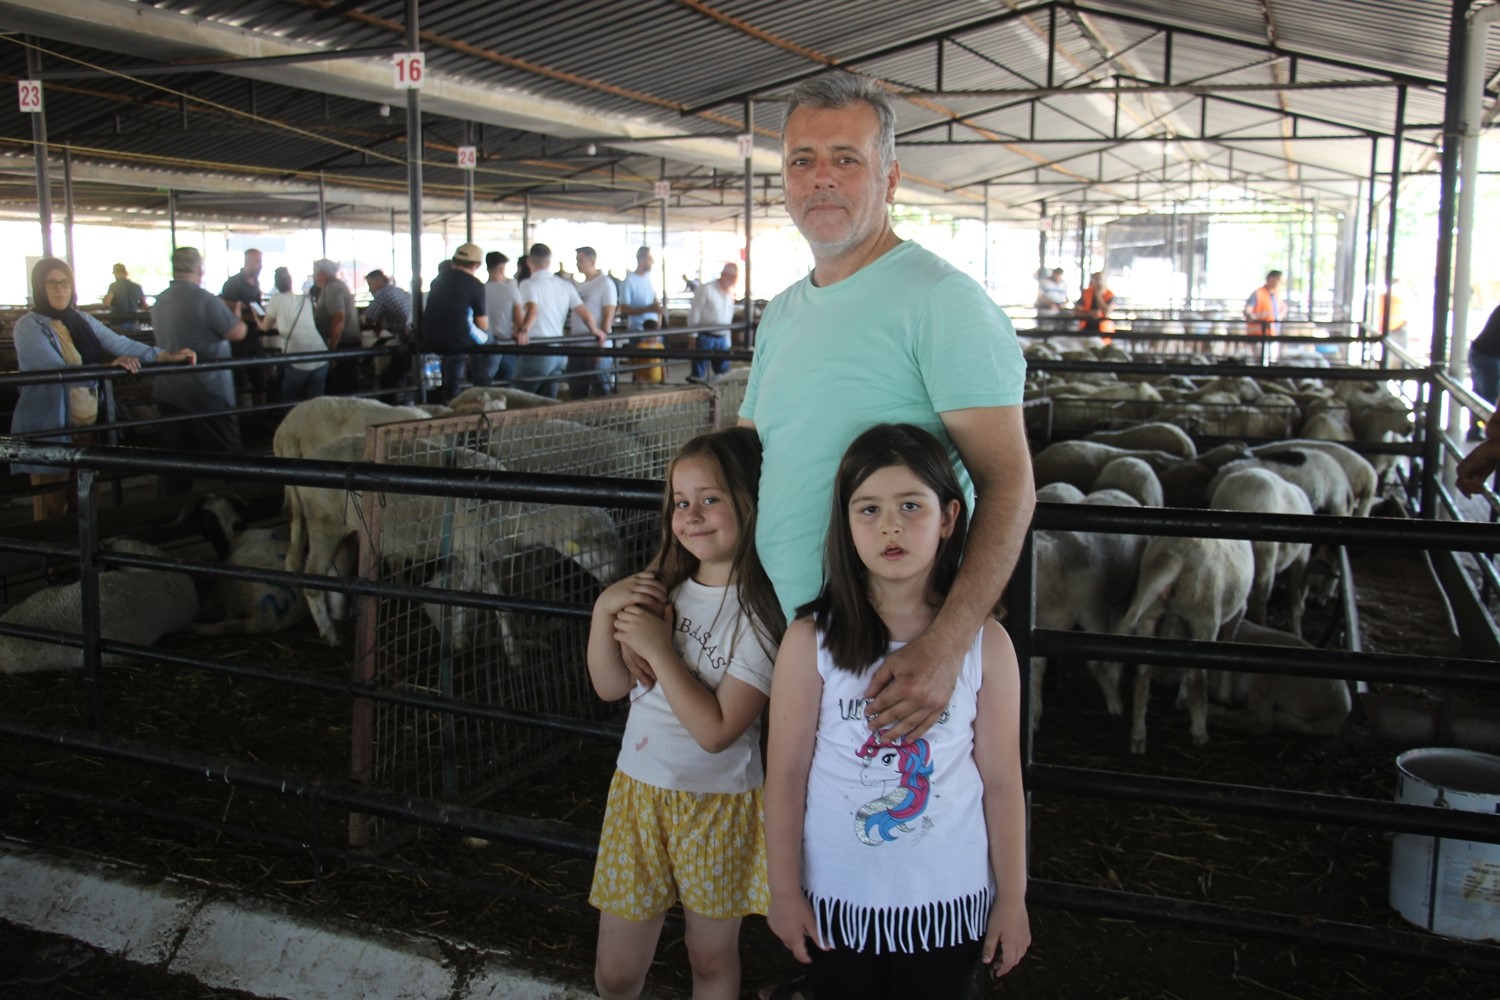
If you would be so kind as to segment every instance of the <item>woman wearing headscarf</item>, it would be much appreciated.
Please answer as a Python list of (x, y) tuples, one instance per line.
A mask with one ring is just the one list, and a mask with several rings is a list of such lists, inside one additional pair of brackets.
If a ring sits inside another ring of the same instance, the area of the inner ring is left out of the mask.
[[(32, 269), (31, 284), (33, 309), (16, 322), (13, 334), (19, 369), (25, 371), (81, 366), (117, 366), (131, 372), (139, 371), (141, 361), (196, 362), (193, 350), (164, 351), (117, 334), (91, 316), (77, 310), (72, 271), (64, 261), (45, 256)], [(23, 386), (12, 419), (13, 434), (54, 429), (90, 428), (98, 419), (98, 384), (91, 381)], [(34, 520), (64, 515), (70, 507), (71, 490), (50, 490), (33, 495)], [(72, 474), (53, 467), (16, 464), (11, 471), (30, 474), (34, 486), (67, 481)], [(70, 437), (65, 434), (47, 440), (67, 442)]]

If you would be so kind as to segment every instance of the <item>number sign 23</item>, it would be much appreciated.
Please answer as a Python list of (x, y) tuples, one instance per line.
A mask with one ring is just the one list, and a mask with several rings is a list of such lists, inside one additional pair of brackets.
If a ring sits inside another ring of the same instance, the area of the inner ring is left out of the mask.
[(40, 113), (43, 108), (42, 83), (37, 80), (21, 79), (17, 81), (18, 87), (18, 103), (19, 111), (25, 113)]

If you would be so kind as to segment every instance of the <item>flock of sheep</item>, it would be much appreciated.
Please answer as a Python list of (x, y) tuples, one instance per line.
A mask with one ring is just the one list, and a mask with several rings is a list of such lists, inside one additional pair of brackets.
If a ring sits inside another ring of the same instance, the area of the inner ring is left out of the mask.
[[(576, 564), (602, 585), (617, 579), (628, 569), (620, 529), (609, 513), (599, 508), (440, 498), (385, 494), (377, 553), (387, 572), (405, 571), (425, 586), (493, 594), (501, 593), (508, 558), (527, 550), (548, 549)], [(336, 645), (347, 606), (340, 593), (217, 577), (200, 589), (187, 573), (129, 568), (99, 574), (102, 633), (108, 639), (148, 645), (177, 630), (212, 635), (265, 633), (291, 627), (311, 616), (324, 640)], [(367, 530), (368, 500), (361, 491), (290, 486), (285, 489), (288, 526), (255, 529), (244, 523), (244, 502), (229, 494), (205, 496), (179, 520), (192, 519), (224, 565), (260, 570), (281, 570), (347, 577), (357, 570), (358, 540)], [(279, 424), (273, 445), (276, 456), (343, 462), (364, 461), (368, 426), (554, 405), (553, 401), (512, 389), (471, 389), (448, 406), (402, 407), (367, 399), (324, 397), (301, 403)], [(539, 470), (548, 463), (522, 443), (480, 434), (481, 447), (465, 447), (464, 435), (442, 435), (406, 442), (388, 461), (425, 467)], [(587, 459), (607, 454), (617, 467), (603, 473), (624, 475), (648, 459), (629, 436), (565, 420), (539, 420), (528, 427), (528, 440)], [(0, 617), (4, 623), (76, 633), (81, 616), (80, 583), (40, 590)], [(77, 648), (0, 635), (0, 671), (11, 673), (80, 668), (83, 653)], [(429, 603), (422, 610), (457, 652), (466, 648), (478, 629), (480, 615), (472, 609)], [(140, 542), (118, 538), (106, 546), (114, 550), (165, 557), (167, 553)], [(499, 630), (507, 639), (512, 633), (503, 618)]]
[[(1106, 401), (1121, 406), (1119, 421), (1140, 417), (1139, 401), (1153, 398), (1156, 420), (1049, 445), (1033, 457), (1039, 500), (1066, 503), (1213, 508), (1247, 513), (1369, 515), (1387, 470), (1364, 459), (1349, 443), (1386, 441), (1412, 432), (1410, 408), (1380, 382), (1245, 377), (1127, 376), (1089, 372), (1061, 382), (1033, 374), (1028, 393)], [(1299, 645), (1312, 553), (1308, 544), (1090, 533), (1050, 530), (1035, 533), (1038, 628), (1192, 639)], [(1338, 732), (1350, 710), (1350, 695), (1342, 682), (1227, 672), (1211, 678), (1203, 669), (1166, 672), (1188, 704), (1192, 740), (1206, 743), (1210, 707), (1228, 725), (1262, 731), (1272, 728), (1325, 736)], [(1221, 432), (1223, 413), (1265, 415), (1264, 426), (1300, 431), (1301, 437), (1250, 446), (1235, 441), (1198, 453), (1192, 435)], [(1130, 750), (1144, 753), (1146, 707), (1154, 668), (1142, 663), (1135, 674)], [(1090, 663), (1111, 715), (1122, 715), (1120, 663)], [(1284, 583), (1290, 632), (1267, 628), (1267, 607), (1276, 581)], [(1033, 725), (1040, 724), (1043, 661), (1033, 660)], [(1109, 346), (1073, 356), (1089, 360), (1130, 360), (1127, 352)], [(1043, 345), (1027, 352), (1043, 360), (1057, 355)], [(1209, 419), (1221, 421), (1211, 433), (1203, 429)]]
[[(1027, 392), (1118, 406), (1112, 421), (1131, 425), (1052, 444), (1033, 457), (1040, 500), (1066, 503), (1214, 508), (1254, 513), (1368, 515), (1385, 474), (1345, 442), (1382, 441), (1411, 431), (1409, 408), (1380, 382), (1088, 374), (1060, 380), (1033, 373)], [(1038, 628), (1299, 645), (1312, 554), (1307, 544), (1047, 531), (1036, 532)], [(518, 553), (548, 548), (604, 586), (627, 571), (634, 554), (617, 521), (604, 509), (384, 494), (377, 553), (386, 577), (472, 593), (518, 593), (513, 560)], [(200, 592), (185, 572), (134, 569), (99, 575), (105, 637), (147, 645), (178, 629), (211, 635), (262, 633), (292, 627), (310, 615), (323, 639), (337, 644), (345, 601), (335, 592), (218, 578)], [(191, 513), (226, 565), (349, 576), (356, 570), (357, 542), (368, 531), (369, 497), (343, 489), (286, 487), (287, 527), (248, 528), (235, 497), (206, 496)], [(407, 442), (386, 460), (425, 467), (568, 472), (555, 456), (564, 452), (596, 474), (634, 476), (664, 465), (669, 449), (648, 449), (642, 438), (566, 420), (541, 419), (528, 425), (529, 448), (498, 434), (469, 437), (440, 434)], [(1211, 681), (1201, 669), (1171, 679), (1186, 697), (1194, 741), (1206, 742), (1211, 693), (1217, 717), (1230, 726), (1330, 734), (1340, 729), (1351, 705), (1343, 683), (1232, 673)], [(289, 413), (274, 435), (275, 455), (340, 462), (364, 460), (367, 427), (464, 413), (549, 406), (551, 401), (510, 390), (470, 390), (449, 407), (393, 407), (371, 400), (326, 397), (301, 404)], [(1267, 424), (1300, 428), (1301, 437), (1251, 446), (1236, 442), (1199, 452), (1193, 444), (1211, 414), (1268, 413)], [(40, 591), (0, 618), (9, 623), (76, 632), (80, 592), (75, 584)], [(77, 669), (81, 650), (0, 636), (0, 671)], [(426, 618), (455, 652), (477, 642), (481, 612), (436, 602), (423, 605)], [(1143, 753), (1151, 666), (1140, 665), (1135, 676), (1130, 749)], [(1111, 714), (1122, 715), (1120, 663), (1090, 663)], [(1277, 580), (1283, 584), (1290, 632), (1268, 628), (1266, 612)], [(1043, 661), (1033, 662), (1034, 724), (1040, 724)], [(504, 654), (514, 654), (514, 628), (503, 614), (497, 626)], [(1087, 359), (1130, 360), (1118, 347), (1081, 352)], [(1027, 351), (1034, 361), (1058, 357), (1042, 344)], [(1142, 401), (1152, 401), (1157, 419), (1139, 422)], [(162, 554), (137, 542), (119, 541), (126, 551)]]

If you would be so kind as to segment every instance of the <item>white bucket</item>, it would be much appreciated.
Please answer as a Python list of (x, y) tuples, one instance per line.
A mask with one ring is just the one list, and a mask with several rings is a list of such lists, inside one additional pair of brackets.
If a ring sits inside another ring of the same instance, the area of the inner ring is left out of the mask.
[[(1500, 941), (1500, 845), (1398, 833), (1393, 838), (1390, 903), (1408, 922), (1444, 936), (1467, 940)], [(1398, 786), (1396, 801), (1473, 812), (1500, 814), (1500, 756), (1459, 749), (1426, 748), (1407, 751), (1397, 756)]]

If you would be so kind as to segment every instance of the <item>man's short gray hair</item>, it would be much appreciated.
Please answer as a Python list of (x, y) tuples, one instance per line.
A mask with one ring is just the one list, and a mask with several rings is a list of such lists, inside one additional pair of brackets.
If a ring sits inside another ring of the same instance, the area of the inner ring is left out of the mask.
[(884, 169), (888, 170), (896, 159), (895, 142), (896, 112), (889, 93), (872, 79), (844, 71), (835, 71), (812, 78), (798, 85), (787, 97), (782, 125), (784, 136), (787, 122), (798, 107), (821, 109), (842, 109), (861, 102), (869, 104), (876, 112), (880, 125), (878, 152)]
[(196, 273), (202, 269), (203, 259), (201, 253), (194, 247), (178, 247), (173, 252), (171, 259), (174, 274)]

